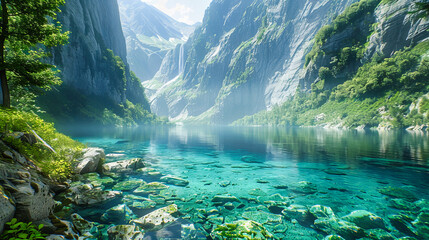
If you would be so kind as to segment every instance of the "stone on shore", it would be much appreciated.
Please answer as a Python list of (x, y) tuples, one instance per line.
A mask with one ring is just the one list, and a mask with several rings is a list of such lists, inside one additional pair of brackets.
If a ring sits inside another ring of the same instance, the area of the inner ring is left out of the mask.
[(79, 174), (83, 174), (88, 173), (99, 171), (102, 164), (105, 158), (106, 157), (103, 149), (99, 148), (88, 148), (83, 150), (83, 156), (79, 161), (79, 162), (75, 168), (75, 172)]

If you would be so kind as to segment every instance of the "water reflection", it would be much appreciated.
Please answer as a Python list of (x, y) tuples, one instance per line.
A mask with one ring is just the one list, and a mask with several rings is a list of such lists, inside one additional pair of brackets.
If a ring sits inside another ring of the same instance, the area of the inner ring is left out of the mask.
[(242, 150), (269, 158), (284, 157), (288, 155), (297, 160), (324, 161), (333, 161), (351, 164), (357, 164), (359, 159), (364, 158), (390, 159), (398, 163), (425, 166), (429, 166), (429, 135), (403, 131), (386, 131), (382, 132), (374, 131), (333, 130), (317, 128), (291, 128), (257, 127), (197, 127), (193, 126), (159, 127), (113, 128), (85, 127), (75, 127), (61, 128), (62, 131), (76, 138), (113, 139), (120, 141), (143, 142), (155, 144), (165, 144), (172, 148), (204, 148), (219, 151)]

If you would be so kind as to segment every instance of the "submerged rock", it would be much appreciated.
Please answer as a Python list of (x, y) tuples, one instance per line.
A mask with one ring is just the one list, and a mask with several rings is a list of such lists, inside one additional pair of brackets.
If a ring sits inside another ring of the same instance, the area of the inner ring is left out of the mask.
[(261, 224), (254, 221), (248, 220), (240, 220), (232, 223), (227, 223), (222, 225), (218, 225), (217, 227), (213, 229), (210, 235), (213, 239), (222, 239), (234, 237), (238, 237), (242, 239), (272, 239), (273, 235)]
[(156, 206), (156, 202), (153, 201), (148, 199), (148, 201), (138, 202), (133, 202), (131, 206), (129, 207), (134, 208), (140, 210), (144, 210), (154, 208)]
[(107, 230), (109, 240), (143, 240), (144, 236), (144, 232), (140, 230), (137, 226), (133, 225), (119, 225), (111, 227)]
[(254, 221), (262, 224), (271, 223), (281, 223), (282, 221), (282, 216), (280, 215), (270, 213), (262, 211), (251, 211), (247, 212), (244, 212), (241, 216), (245, 219)]
[(173, 204), (168, 206), (154, 211), (138, 219), (131, 221), (141, 227), (145, 230), (150, 231), (158, 230), (176, 221), (178, 219), (172, 215), (174, 215), (178, 213), (178, 209), (177, 205)]
[(79, 215), (75, 213), (71, 215), (71, 219), (74, 226), (82, 236), (83, 235), (86, 233), (89, 233), (94, 232), (94, 223), (92, 222), (90, 222), (84, 219)]
[(232, 183), (229, 181), (221, 181), (223, 182), (219, 182), (219, 185), (222, 187), (227, 187)]
[(356, 210), (358, 211), (354, 211), (348, 215), (343, 217), (342, 219), (346, 220), (346, 221), (354, 223), (358, 226), (365, 229), (371, 229), (378, 228), (385, 229), (385, 225), (383, 219), (380, 217), (370, 212), (363, 210)]
[(306, 181), (301, 181), (294, 185), (291, 189), (294, 192), (304, 194), (306, 195), (316, 193), (317, 191), (317, 186), (314, 184), (310, 182)]
[(413, 226), (416, 228), (417, 234), (417, 235), (423, 239), (429, 239), (429, 209), (427, 209), (426, 212), (421, 212), (418, 216), (416, 220), (412, 222)]
[(411, 192), (402, 188), (393, 187), (389, 186), (389, 187), (379, 189), (378, 191), (382, 194), (390, 197), (404, 199), (412, 202), (417, 200), (416, 196)]
[(145, 194), (154, 193), (164, 189), (168, 189), (169, 187), (161, 183), (157, 182), (150, 182), (152, 183), (147, 183), (139, 187), (135, 190), (134, 191), (135, 194)]
[(217, 195), (213, 197), (211, 201), (213, 202), (217, 202), (225, 204), (225, 203), (230, 202), (240, 202), (240, 201), (237, 197), (230, 195)]
[(176, 176), (171, 175), (168, 175), (161, 177), (160, 180), (169, 184), (177, 186), (187, 186), (189, 183), (190, 182), (186, 180), (178, 177)]
[(289, 198), (281, 196), (281, 195), (277, 193), (270, 196), (261, 196), (257, 197), (257, 200), (262, 204), (264, 204), (270, 206), (288, 206), (291, 204), (291, 200)]
[(344, 238), (338, 235), (330, 235), (326, 236), (323, 240), (345, 240)]
[(253, 189), (249, 191), (249, 195), (256, 196), (265, 196), (268, 194), (266, 193), (262, 190), (259, 188), (255, 188), (257, 189)]
[(292, 220), (293, 219), (295, 219), (301, 223), (301, 224), (308, 225), (314, 221), (316, 219), (313, 214), (311, 214), (307, 207), (300, 205), (295, 205), (293, 204), (283, 210), (282, 213), (284, 216)]
[(357, 239), (362, 238), (366, 236), (365, 231), (361, 228), (352, 223), (338, 219), (339, 218), (323, 218), (323, 217), (315, 220), (314, 224), (315, 228), (326, 233), (327, 234), (337, 234), (346, 239)]
[(326, 173), (330, 175), (347, 175), (346, 173), (337, 169), (333, 168), (329, 168), (329, 169), (322, 170)]
[(89, 173), (82, 175), (83, 182), (88, 182), (94, 186), (95, 187), (110, 187), (114, 185), (115, 183), (115, 182), (112, 178), (108, 177), (99, 177), (101, 176), (97, 173)]
[[(72, 197), (71, 198), (74, 203), (78, 205), (91, 205), (115, 199), (121, 196), (122, 194), (121, 192), (117, 191), (105, 191), (99, 188), (90, 188), (85, 191), (72, 193)], [(83, 186), (87, 186), (89, 185), (85, 185)]]
[(94, 172), (101, 170), (101, 165), (102, 165), (105, 158), (106, 157), (103, 149), (99, 148), (88, 148), (83, 150), (83, 156), (79, 161), (78, 165), (75, 168), (75, 172), (79, 174), (89, 173)]
[(126, 204), (121, 204), (107, 210), (101, 217), (102, 221), (111, 223), (118, 222), (130, 221), (132, 219), (136, 217), (132, 211), (132, 210), (128, 208)]
[(373, 229), (366, 231), (368, 239), (381, 240), (395, 240), (396, 238), (390, 234), (390, 233), (385, 230), (381, 229)]
[(413, 225), (411, 223), (412, 219), (404, 215), (393, 215), (388, 217), (392, 225), (393, 226), (399, 231), (409, 236), (415, 237), (417, 236), (417, 232)]
[(401, 210), (414, 211), (418, 208), (415, 203), (412, 203), (408, 201), (401, 199), (391, 199), (388, 206), (393, 208)]
[(127, 172), (134, 171), (141, 168), (144, 168), (146, 165), (143, 160), (144, 159), (138, 158), (134, 158), (136, 159), (125, 160), (104, 164), (102, 168), (104, 172)]
[(122, 181), (114, 185), (112, 189), (118, 191), (130, 191), (134, 190), (139, 187), (143, 184), (145, 184), (147, 183), (140, 179), (129, 179), (131, 180), (123, 181)]
[(309, 211), (317, 218), (336, 218), (336, 217), (332, 209), (329, 207), (319, 205), (315, 205), (311, 207)]

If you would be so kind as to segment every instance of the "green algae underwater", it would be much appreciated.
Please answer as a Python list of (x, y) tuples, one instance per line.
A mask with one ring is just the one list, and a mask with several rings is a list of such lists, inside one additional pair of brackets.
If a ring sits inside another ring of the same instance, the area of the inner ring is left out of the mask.
[[(131, 239), (429, 239), (429, 138), (427, 133), (400, 131), (363, 131), (308, 128), (227, 127), (167, 126), (163, 127), (115, 128), (68, 128), (61, 131), (90, 146), (103, 148), (106, 153), (106, 163), (110, 164), (137, 158), (143, 162), (131, 172), (110, 172), (86, 174), (71, 186), (78, 186), (86, 183), (104, 190), (119, 191), (119, 195), (101, 204), (79, 206), (70, 204), (64, 214), (76, 213), (95, 224), (100, 239), (107, 239), (107, 230), (112, 226), (125, 225), (134, 226), (131, 232), (136, 230), (134, 224), (144, 229), (144, 235), (132, 235)], [(154, 225), (142, 225), (138, 219), (151, 213), (169, 217)], [(177, 206), (177, 211), (168, 210), (171, 214), (165, 213), (163, 209)]]

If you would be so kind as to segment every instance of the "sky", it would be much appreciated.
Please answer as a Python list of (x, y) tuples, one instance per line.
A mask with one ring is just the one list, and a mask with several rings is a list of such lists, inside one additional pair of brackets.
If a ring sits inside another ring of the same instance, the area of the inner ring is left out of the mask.
[(183, 22), (189, 24), (193, 24), (197, 22), (202, 22), (205, 10), (210, 4), (211, 0), (140, 0), (150, 4), (154, 6), (168, 15), (172, 17), (178, 21)]

